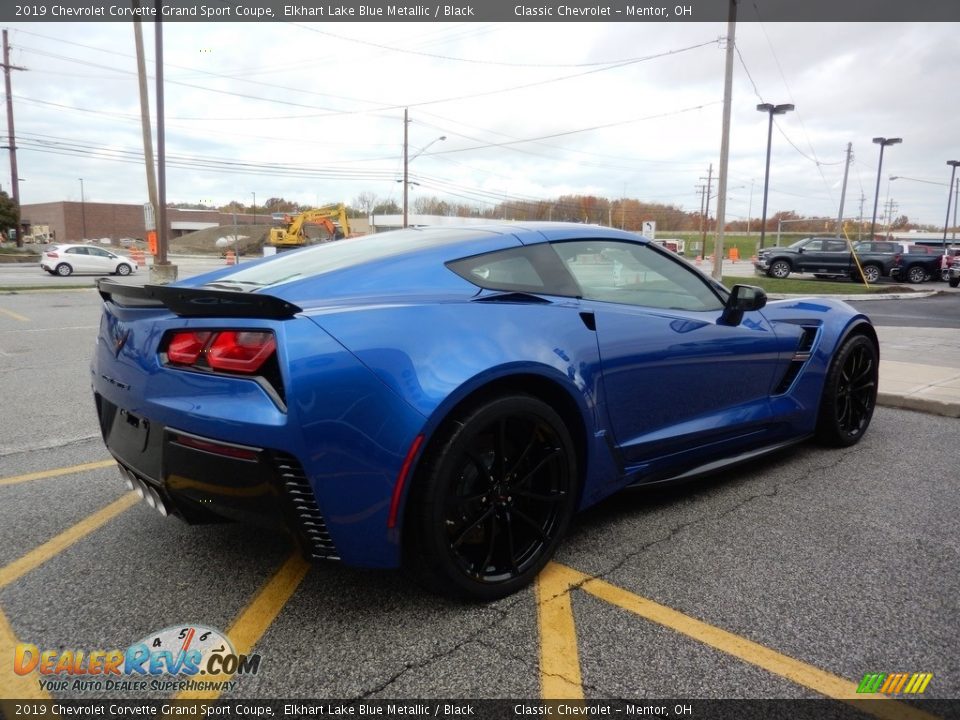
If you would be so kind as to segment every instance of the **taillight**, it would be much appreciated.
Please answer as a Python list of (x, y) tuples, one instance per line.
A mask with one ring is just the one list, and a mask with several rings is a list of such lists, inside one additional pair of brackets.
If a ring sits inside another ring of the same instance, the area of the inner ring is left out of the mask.
[(211, 332), (178, 332), (171, 337), (167, 349), (167, 356), (169, 361), (175, 364), (192, 365), (197, 362), (212, 334)]
[(59, 258), (59, 257), (58, 253), (54, 252), (47, 252), (46, 255), (51, 258)]
[(256, 374), (275, 352), (276, 342), (272, 332), (258, 331), (223, 330), (225, 331), (190, 331), (176, 332), (169, 336), (166, 346), (167, 361), (171, 364), (198, 367), (208, 367), (215, 370), (247, 374)]
[(251, 374), (257, 372), (274, 351), (277, 345), (271, 332), (226, 331), (218, 333), (207, 351), (207, 360), (210, 366), (215, 369)]

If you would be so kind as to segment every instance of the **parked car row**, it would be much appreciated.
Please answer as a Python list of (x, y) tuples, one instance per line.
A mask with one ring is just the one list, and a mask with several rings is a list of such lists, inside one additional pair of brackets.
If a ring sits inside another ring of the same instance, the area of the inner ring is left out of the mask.
[(808, 237), (800, 240), (786, 247), (774, 247), (761, 250), (754, 263), (757, 274), (786, 279), (791, 273), (810, 273), (819, 278), (847, 278), (859, 281), (862, 275), (867, 282), (873, 283), (883, 277), (919, 284), (931, 279), (947, 279), (947, 266), (945, 261), (960, 254), (960, 249), (950, 248), (946, 256), (940, 248), (912, 244), (907, 245), (892, 241), (869, 240), (854, 244), (852, 253), (846, 240), (834, 237)]

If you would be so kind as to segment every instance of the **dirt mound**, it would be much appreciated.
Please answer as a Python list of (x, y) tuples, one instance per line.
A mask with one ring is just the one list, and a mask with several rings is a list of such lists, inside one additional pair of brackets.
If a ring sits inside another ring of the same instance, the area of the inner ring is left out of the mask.
[(236, 250), (243, 255), (262, 254), (262, 248), (266, 241), (271, 225), (224, 225), (205, 229), (170, 240), (170, 252), (174, 254), (209, 254), (220, 255), (230, 249)]

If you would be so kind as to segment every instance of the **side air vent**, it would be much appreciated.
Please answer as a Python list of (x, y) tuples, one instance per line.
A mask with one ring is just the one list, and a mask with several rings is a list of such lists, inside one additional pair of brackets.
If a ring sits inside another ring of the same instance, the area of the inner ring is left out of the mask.
[(815, 343), (819, 328), (815, 326), (803, 326), (801, 335), (792, 360), (788, 366), (786, 371), (774, 390), (773, 395), (779, 395), (787, 392), (800, 373), (805, 363), (811, 356), (812, 349)]
[(285, 453), (275, 453), (273, 459), (280, 482), (282, 492), (287, 499), (293, 514), (299, 526), (301, 538), (306, 545), (306, 549), (313, 558), (339, 560), (339, 556), (316, 501), (311, 486), (301, 465), (296, 458)]

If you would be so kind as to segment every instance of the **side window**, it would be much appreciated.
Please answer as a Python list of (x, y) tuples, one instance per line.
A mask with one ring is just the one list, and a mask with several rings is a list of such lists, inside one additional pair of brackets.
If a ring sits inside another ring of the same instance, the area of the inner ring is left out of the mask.
[(680, 261), (676, 261), (645, 245), (612, 240), (558, 242), (552, 246), (579, 285), (582, 296), (587, 299), (666, 309), (697, 311), (715, 311), (723, 309), (723, 301), (708, 283)]
[(545, 243), (509, 249), (466, 258), (446, 263), (448, 268), (466, 280), (482, 288), (512, 292), (526, 292), (574, 297), (579, 294), (578, 289), (550, 247)]
[(69, 254), (83, 255), (87, 255), (87, 249), (84, 247), (76, 247), (74, 248), (70, 248), (65, 252)]
[(818, 252), (823, 250), (823, 240), (817, 239), (807, 243), (804, 247), (804, 251), (810, 252), (813, 251)]
[(847, 251), (847, 243), (842, 240), (828, 240), (826, 250), (832, 252), (843, 252)]

